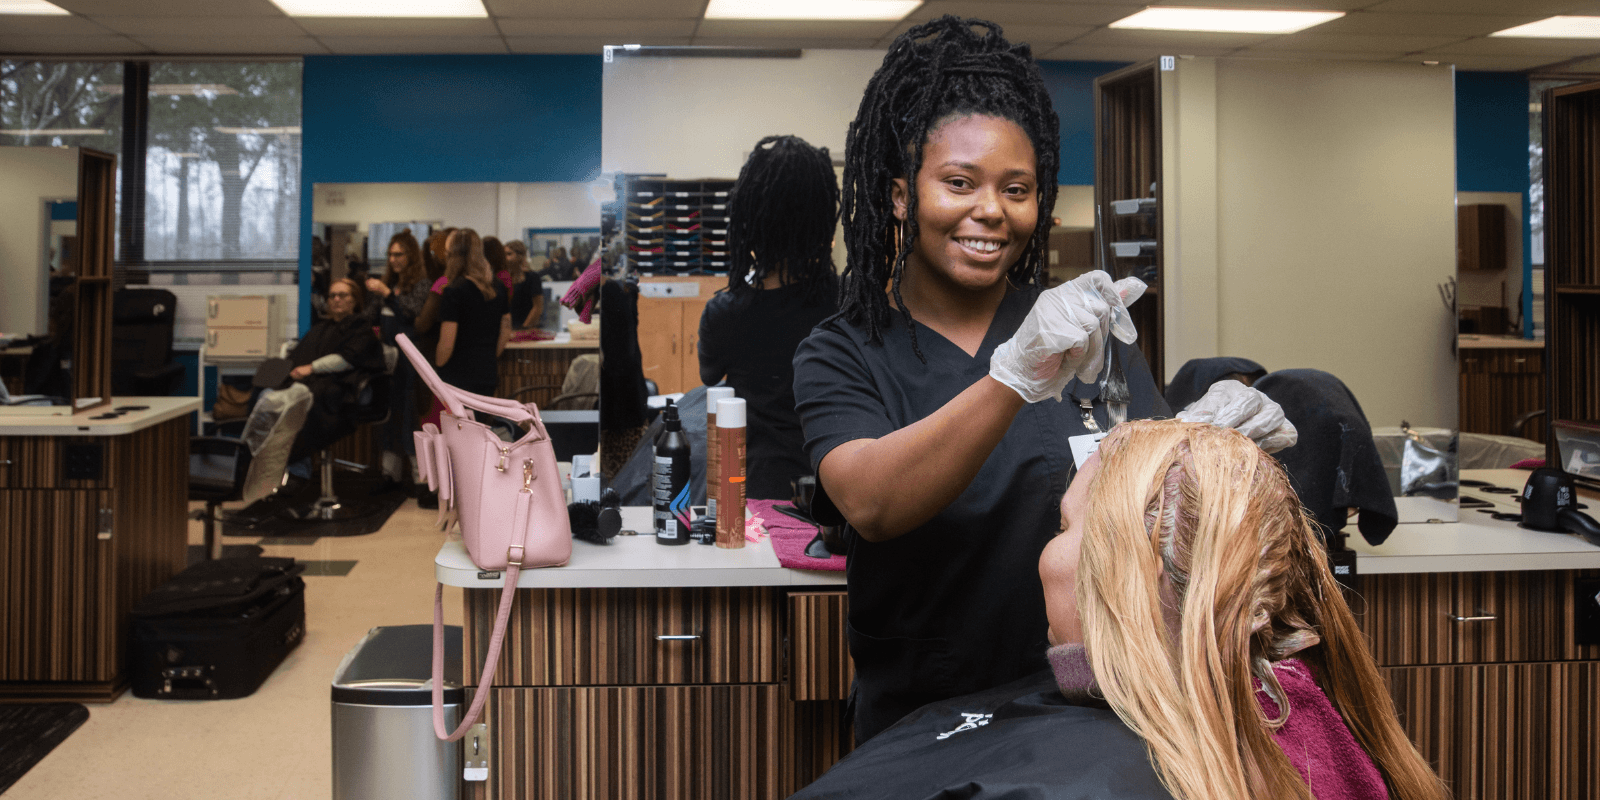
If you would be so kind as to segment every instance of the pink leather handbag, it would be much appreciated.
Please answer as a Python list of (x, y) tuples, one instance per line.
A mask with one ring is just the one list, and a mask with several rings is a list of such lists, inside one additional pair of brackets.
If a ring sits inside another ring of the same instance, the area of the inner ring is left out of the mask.
[[(460, 739), (480, 716), (492, 683), (520, 570), (566, 564), (572, 549), (569, 520), (553, 447), (535, 405), (470, 393), (444, 383), (409, 339), (401, 333), (395, 341), (445, 409), (437, 427), (429, 423), (416, 435), (418, 464), (430, 487), (438, 492), (441, 520), (458, 519), (466, 552), (479, 570), (504, 571), (505, 583), (486, 657), (484, 674), (468, 711), (455, 732), (446, 732), (442, 700), (443, 649), (442, 584), (436, 590), (434, 613), (434, 647), (432, 665), (433, 718), (436, 735), (447, 742)], [(473, 419), (472, 409), (510, 420), (527, 431), (514, 442), (505, 442), (487, 425)]]

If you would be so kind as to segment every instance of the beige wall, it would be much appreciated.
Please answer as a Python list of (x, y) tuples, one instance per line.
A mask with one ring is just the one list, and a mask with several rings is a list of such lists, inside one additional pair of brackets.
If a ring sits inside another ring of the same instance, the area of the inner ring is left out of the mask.
[(1454, 112), (1453, 77), (1449, 68), (1406, 64), (1182, 59), (1164, 94), (1169, 262), (1166, 305), (1168, 378), (1190, 357), (1225, 355), (1253, 358), (1271, 370), (1306, 366), (1332, 372), (1350, 386), (1374, 426), (1415, 425), (1457, 427), (1457, 370), (1453, 354), (1454, 321), (1435, 287), (1455, 274)]
[(45, 202), (52, 200), (76, 200), (78, 152), (75, 148), (41, 147), (0, 147), (0, 169), (4, 190), (0, 192), (0, 265), (4, 265), (4, 291), (0, 291), (0, 332), (44, 334), (47, 330), (48, 278), (46, 263), (48, 220)]

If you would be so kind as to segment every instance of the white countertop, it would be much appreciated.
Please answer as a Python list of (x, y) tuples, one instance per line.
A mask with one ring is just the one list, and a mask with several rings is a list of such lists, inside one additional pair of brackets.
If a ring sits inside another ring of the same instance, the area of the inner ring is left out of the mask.
[(534, 349), (599, 349), (599, 337), (573, 341), (569, 332), (564, 331), (556, 334), (554, 339), (546, 340), (512, 341), (507, 344), (507, 350)]
[[(768, 542), (748, 543), (741, 549), (723, 549), (694, 542), (679, 546), (657, 546), (651, 532), (649, 507), (624, 507), (622, 529), (640, 531), (640, 535), (615, 537), (607, 546), (574, 540), (571, 560), (566, 566), (526, 570), (519, 575), (518, 588), (613, 588), (636, 587), (771, 586), (845, 586), (845, 573), (838, 571), (799, 570), (782, 567)], [(480, 573), (470, 560), (460, 539), (453, 536), (441, 549), (435, 559), (436, 580), (447, 585), (471, 588), (500, 589), (504, 584), (501, 573)]]
[[(113, 399), (112, 403), (66, 416), (50, 416), (23, 414), (8, 414), (0, 408), (0, 436), (107, 436), (128, 434), (201, 409), (200, 400), (194, 397), (120, 397)], [(89, 419), (123, 406), (148, 406), (148, 410), (127, 412), (113, 419), (101, 420)]]
[(1474, 334), (1460, 334), (1458, 338), (1458, 348), (1463, 349), (1543, 349), (1546, 344), (1543, 340), (1526, 339), (1513, 336)]
[[(1382, 546), (1371, 546), (1361, 538), (1353, 520), (1345, 529), (1350, 547), (1358, 552), (1357, 573), (1366, 574), (1595, 569), (1600, 567), (1600, 549), (1575, 534), (1541, 532), (1522, 528), (1516, 522), (1496, 520), (1476, 509), (1459, 509), (1460, 522), (1399, 524)], [(1486, 481), (1500, 486), (1520, 490), (1526, 482), (1529, 471), (1507, 470), (1466, 470), (1461, 473), (1463, 478)], [(1463, 487), (1463, 495), (1489, 500), (1495, 504), (1494, 512), (1521, 513), (1517, 494), (1488, 493), (1479, 488)], [(1592, 515), (1600, 511), (1600, 500), (1584, 495)]]

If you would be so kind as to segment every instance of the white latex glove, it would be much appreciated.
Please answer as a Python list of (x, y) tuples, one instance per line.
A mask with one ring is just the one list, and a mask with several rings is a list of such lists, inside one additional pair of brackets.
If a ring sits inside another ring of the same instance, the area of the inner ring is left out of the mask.
[(1075, 377), (1089, 384), (1097, 380), (1102, 369), (1109, 334), (1131, 345), (1138, 337), (1126, 308), (1144, 294), (1145, 283), (1131, 277), (1113, 283), (1107, 272), (1096, 270), (1042, 293), (1013, 337), (996, 348), (991, 360), (990, 376), (1013, 389), (1029, 403), (1051, 398), (1060, 400), (1065, 387)]
[(1262, 392), (1233, 379), (1226, 379), (1214, 383), (1202, 397), (1178, 413), (1177, 418), (1189, 422), (1203, 422), (1238, 430), (1252, 439), (1267, 453), (1274, 453), (1297, 443), (1297, 430), (1286, 418), (1282, 407)]

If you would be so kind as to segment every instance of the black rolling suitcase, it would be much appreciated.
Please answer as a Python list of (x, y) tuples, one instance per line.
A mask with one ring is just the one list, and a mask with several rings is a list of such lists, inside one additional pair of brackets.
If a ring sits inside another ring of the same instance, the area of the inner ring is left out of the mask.
[(167, 699), (228, 699), (251, 695), (305, 636), (304, 580), (299, 576), (305, 567), (290, 558), (246, 557), (207, 561), (191, 566), (141, 599), (132, 610), (132, 633), (129, 650), (129, 668), (134, 696)]

